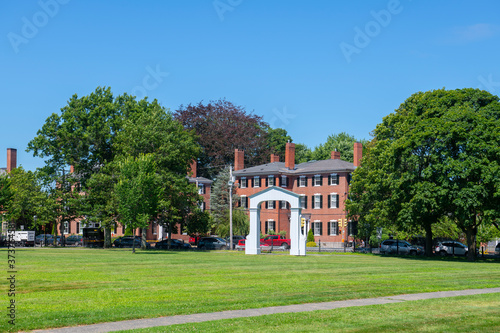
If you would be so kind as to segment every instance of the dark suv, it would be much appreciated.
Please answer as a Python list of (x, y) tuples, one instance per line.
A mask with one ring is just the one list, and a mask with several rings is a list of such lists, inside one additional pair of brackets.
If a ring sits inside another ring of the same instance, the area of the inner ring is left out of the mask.
[(220, 250), (224, 250), (228, 249), (228, 243), (223, 239), (219, 237), (204, 237), (199, 240), (198, 245), (198, 249), (209, 250), (214, 250), (212, 249)]

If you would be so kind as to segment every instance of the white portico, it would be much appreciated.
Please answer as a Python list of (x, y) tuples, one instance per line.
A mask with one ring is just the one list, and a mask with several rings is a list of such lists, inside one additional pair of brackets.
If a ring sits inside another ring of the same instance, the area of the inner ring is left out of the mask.
[(300, 196), (290, 191), (274, 186), (249, 196), (250, 226), (250, 232), (246, 239), (245, 246), (245, 254), (260, 254), (260, 203), (273, 200), (284, 201), (288, 202), (290, 205), (290, 240), (291, 238), (290, 251), (290, 255), (306, 255), (306, 236), (301, 229), (300, 219), (301, 215), (300, 200)]

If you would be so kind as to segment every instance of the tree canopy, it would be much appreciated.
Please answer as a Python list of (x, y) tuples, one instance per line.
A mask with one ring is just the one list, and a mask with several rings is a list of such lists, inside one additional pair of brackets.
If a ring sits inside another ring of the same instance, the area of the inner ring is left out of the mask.
[(432, 245), (432, 226), (444, 216), (449, 216), (466, 235), (469, 248), (469, 259), (474, 260), (476, 245), (475, 238), (479, 226), (483, 223), (493, 224), (500, 217), (500, 181), (499, 177), (500, 145), (500, 105), (497, 97), (485, 91), (475, 89), (441, 90), (416, 93), (409, 98), (393, 113), (384, 118), (382, 123), (375, 128), (373, 141), (368, 145), (361, 167), (354, 172), (347, 208), (351, 216), (367, 222), (379, 225), (392, 224), (403, 230), (424, 230), (426, 235), (426, 252), (430, 253)]
[(175, 118), (181, 122), (186, 129), (195, 131), (198, 136), (198, 142), (202, 149), (198, 162), (198, 172), (200, 176), (213, 179), (225, 166), (234, 163), (234, 149), (241, 149), (245, 151), (245, 165), (249, 166), (261, 164), (268, 161), (270, 153), (267, 149), (267, 125), (260, 116), (247, 113), (245, 109), (223, 99), (216, 101), (212, 101), (205, 105), (201, 102), (196, 105), (181, 106), (175, 113)]

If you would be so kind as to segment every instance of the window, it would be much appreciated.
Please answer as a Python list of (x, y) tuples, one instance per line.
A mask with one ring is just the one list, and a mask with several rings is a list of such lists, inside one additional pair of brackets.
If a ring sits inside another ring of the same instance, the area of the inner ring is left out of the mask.
[(267, 207), (265, 208), (271, 209), (275, 209), (275, 201), (267, 201), (266, 204)]
[(339, 195), (335, 193), (331, 193), (328, 197), (329, 203), (329, 208), (339, 208)]
[(248, 197), (246, 196), (241, 196), (241, 204), (240, 204), (242, 208), (246, 208), (244, 209), (248, 208)]
[(339, 183), (339, 177), (337, 173), (331, 173), (333, 174), (329, 175), (329, 185), (338, 185)]
[(260, 178), (259, 176), (255, 176), (254, 179), (253, 187), (256, 188), (260, 187)]
[(339, 235), (339, 227), (338, 222), (334, 220), (335, 221), (330, 221), (328, 224), (328, 235), (333, 236)]
[(203, 195), (201, 194), (205, 194), (205, 188), (204, 184), (198, 184), (198, 194)]
[(266, 221), (265, 226), (265, 234), (268, 234), (270, 230), (275, 231), (275, 221), (271, 220), (267, 220), (269, 221)]
[(274, 176), (268, 176), (267, 181), (268, 183), (268, 187), (271, 187), (275, 185)]
[(242, 188), (246, 188), (247, 186), (247, 181), (246, 177), (242, 177), (240, 180), (240, 187)]
[(288, 185), (287, 176), (284, 176), (284, 174), (281, 178), (281, 186), (283, 187), (287, 187)]
[(116, 222), (114, 224), (114, 234), (118, 234), (117, 233), (118, 226)]
[(287, 209), (288, 207), (288, 202), (286, 201), (280, 201), (280, 208), (283, 209)]
[(307, 196), (303, 195), (301, 195), (300, 198), (300, 205), (302, 209), (307, 209)]
[(349, 186), (352, 179), (352, 175), (350, 172), (347, 177), (348, 184)]
[(321, 209), (322, 207), (322, 195), (320, 194), (315, 194), (312, 198), (312, 208), (315, 209)]
[(80, 226), (80, 222), (76, 222), (76, 234), (80, 234), (81, 232)]
[(314, 178), (314, 186), (322, 186), (322, 176), (320, 175), (315, 175)]
[(348, 221), (348, 235), (351, 236), (357, 235), (357, 221)]
[(69, 222), (64, 222), (64, 231), (63, 229), (64, 234), (69, 234), (70, 232), (69, 226)]
[(152, 230), (152, 234), (155, 235), (157, 234), (157, 224), (156, 222), (152, 222), (151, 225)]
[(316, 221), (312, 223), (312, 228), (314, 236), (321, 236), (322, 234), (322, 222), (318, 221)]
[(305, 176), (300, 176), (299, 179), (299, 187), (306, 187), (307, 185), (307, 177)]
[(206, 203), (205, 202), (201, 202), (200, 205), (200, 209), (201, 211), (205, 211)]

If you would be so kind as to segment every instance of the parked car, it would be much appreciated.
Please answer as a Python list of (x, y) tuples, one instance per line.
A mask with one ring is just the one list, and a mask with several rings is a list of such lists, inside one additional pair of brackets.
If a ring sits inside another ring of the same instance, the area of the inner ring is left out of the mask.
[[(240, 251), (245, 250), (245, 239), (241, 239), (243, 240), (239, 240), (237, 245), (236, 245), (235, 249)], [(261, 251), (267, 251), (271, 250), (271, 245), (265, 243), (261, 241), (260, 243), (260, 247)]]
[(495, 253), (496, 255), (500, 256), (500, 243), (498, 243), (495, 248)]
[[(240, 240), (245, 240), (245, 237), (243, 236), (239, 236), (233, 235), (233, 249), (237, 248), (236, 247), (236, 246)], [(226, 237), (228, 238), (225, 238), (226, 243), (227, 241), (227, 243), (229, 247), (230, 241), (230, 237)]]
[(83, 239), (82, 235), (70, 235), (65, 239), (65, 243), (66, 245), (70, 245), (79, 246), (83, 244)]
[(435, 254), (438, 254), (442, 256), (451, 255), (462, 255), (466, 256), (468, 252), (468, 247), (465, 245), (459, 242), (455, 241), (441, 241), (443, 242), (438, 242), (434, 249)]
[(380, 244), (380, 254), (397, 254), (416, 255), (423, 254), (423, 248), (419, 246), (412, 246), (409, 242), (402, 240), (389, 239), (384, 241)]
[(190, 236), (189, 240), (189, 244), (192, 245), (197, 245), (199, 241), (201, 238), (201, 236)]
[[(183, 249), (187, 250), (192, 248), (191, 245), (180, 240), (176, 239), (171, 239), (171, 242), (170, 249)], [(155, 246), (156, 249), (168, 249), (168, 239), (164, 239), (164, 240), (157, 242)]]
[[(132, 242), (135, 242), (135, 247), (140, 249), (141, 245), (141, 238), (140, 236), (136, 236), (135, 238), (131, 236), (122, 236), (124, 237), (117, 238), (113, 243), (114, 246), (118, 248), (132, 248), (134, 243)], [(148, 250), (152, 246), (148, 243), (146, 243), (146, 247)]]
[(35, 244), (40, 245), (44, 243), (44, 239), (47, 245), (53, 244), (53, 235), (51, 234), (40, 234), (35, 237)]
[(223, 239), (219, 237), (203, 237), (199, 240), (198, 245), (198, 249), (209, 250), (214, 250), (212, 249), (220, 250), (224, 250), (228, 249), (228, 243)]

